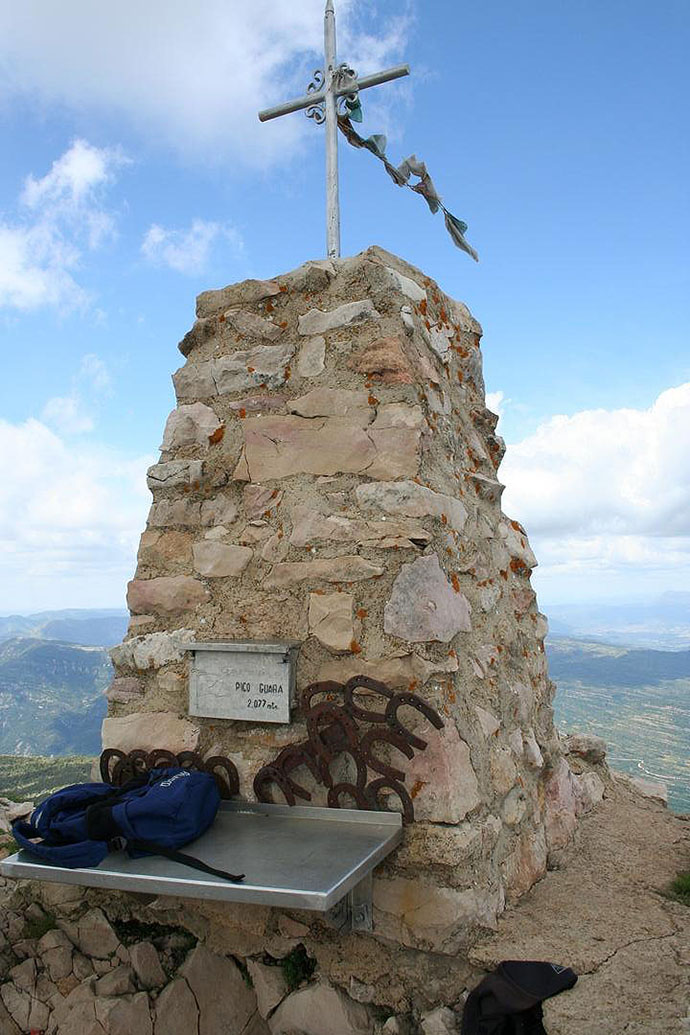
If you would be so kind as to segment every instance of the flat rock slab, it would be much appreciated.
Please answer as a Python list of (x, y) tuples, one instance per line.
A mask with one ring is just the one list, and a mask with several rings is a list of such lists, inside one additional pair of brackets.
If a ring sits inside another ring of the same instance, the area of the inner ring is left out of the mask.
[(470, 954), (471, 961), (489, 970), (505, 959), (548, 960), (572, 967), (580, 976), (576, 987), (545, 1004), (545, 1026), (550, 1035), (668, 1035), (685, 1030), (680, 1022), (687, 1017), (690, 998), (690, 909), (666, 898), (662, 891), (679, 872), (687, 869), (690, 856), (690, 821), (670, 814), (661, 804), (643, 798), (616, 780), (607, 787), (607, 796), (597, 810), (582, 818), (573, 844), (558, 857), (558, 866), (499, 919), (497, 933), (477, 943)]

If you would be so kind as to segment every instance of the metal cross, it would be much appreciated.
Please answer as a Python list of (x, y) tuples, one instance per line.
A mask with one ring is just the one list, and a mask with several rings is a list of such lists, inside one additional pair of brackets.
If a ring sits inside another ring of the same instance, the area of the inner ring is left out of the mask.
[(329, 258), (340, 256), (340, 230), (337, 137), (338, 103), (347, 99), (354, 102), (359, 91), (408, 75), (410, 71), (407, 63), (358, 79), (356, 72), (346, 64), (337, 65), (336, 50), (335, 13), (332, 0), (327, 0), (324, 21), (324, 48), (325, 56), (324, 69), (316, 70), (312, 81), (307, 88), (307, 95), (259, 112), (258, 118), (263, 122), (306, 108), (306, 115), (320, 124), (325, 122), (326, 142), (326, 205), (327, 253)]

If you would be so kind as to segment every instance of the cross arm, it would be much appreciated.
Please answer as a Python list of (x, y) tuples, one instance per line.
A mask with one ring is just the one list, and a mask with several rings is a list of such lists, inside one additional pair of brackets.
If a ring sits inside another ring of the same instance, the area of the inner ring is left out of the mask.
[[(260, 111), (258, 115), (260, 121), (265, 122), (278, 117), (319, 104), (325, 99), (326, 90), (318, 90), (271, 108)], [(334, 93), (338, 97), (347, 95), (353, 92), (353, 84), (360, 91), (410, 74), (409, 64), (402, 64), (364, 77), (356, 82), (335, 89)]]

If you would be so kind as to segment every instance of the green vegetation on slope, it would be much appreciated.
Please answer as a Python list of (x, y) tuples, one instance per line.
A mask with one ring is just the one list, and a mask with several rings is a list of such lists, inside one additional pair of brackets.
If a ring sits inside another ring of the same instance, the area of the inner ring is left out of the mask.
[(17, 802), (30, 801), (37, 803), (51, 793), (63, 787), (76, 783), (90, 782), (93, 758), (84, 756), (54, 757), (0, 755), (0, 796)]
[(100, 750), (100, 726), (106, 710), (104, 691), (111, 679), (112, 668), (106, 649), (38, 639), (18, 638), (0, 643), (0, 753), (24, 755), (44, 755), (97, 754)]
[(555, 638), (547, 641), (549, 673), (558, 688), (554, 703), (556, 723), (562, 732), (580, 731), (599, 735), (607, 741), (609, 762), (613, 768), (631, 775), (665, 782), (669, 788), (669, 807), (679, 812), (690, 812), (690, 651), (671, 652), (634, 649)]

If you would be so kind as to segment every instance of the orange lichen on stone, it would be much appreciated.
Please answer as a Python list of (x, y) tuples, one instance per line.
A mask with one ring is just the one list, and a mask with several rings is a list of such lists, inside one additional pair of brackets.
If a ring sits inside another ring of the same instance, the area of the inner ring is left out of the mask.
[(225, 432), (225, 425), (220, 425), (208, 438), (210, 445), (214, 445), (218, 443), (223, 439)]
[(459, 580), (457, 574), (451, 573), (450, 579), (453, 589), (456, 593), (460, 593), (460, 585)]
[(362, 619), (366, 618), (368, 616), (368, 612), (367, 609), (363, 608), (359, 608), (356, 612), (356, 614), (357, 618)]
[(349, 650), (350, 648), (351, 653), (356, 654), (360, 654), (362, 651), (362, 647), (357, 641), (353, 639), (350, 644)]

